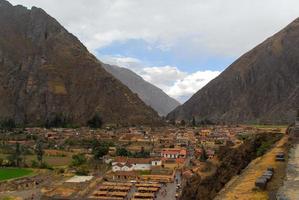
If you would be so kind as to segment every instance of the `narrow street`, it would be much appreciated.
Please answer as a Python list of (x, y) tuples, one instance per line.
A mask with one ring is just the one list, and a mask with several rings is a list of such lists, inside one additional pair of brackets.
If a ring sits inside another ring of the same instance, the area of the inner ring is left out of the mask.
[[(157, 200), (174, 200), (176, 199), (175, 194), (176, 196), (176, 190), (177, 186), (176, 181), (172, 182), (174, 183), (169, 183), (162, 187), (159, 192), (157, 196)], [(176, 175), (174, 176), (176, 176), (175, 180), (177, 179), (178, 180), (178, 184), (181, 184), (181, 176), (179, 171), (176, 171)]]

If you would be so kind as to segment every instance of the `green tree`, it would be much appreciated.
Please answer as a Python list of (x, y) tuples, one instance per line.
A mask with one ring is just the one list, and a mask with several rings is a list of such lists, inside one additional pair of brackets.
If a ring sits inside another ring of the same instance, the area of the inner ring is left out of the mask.
[(54, 118), (47, 119), (45, 125), (46, 128), (57, 127), (65, 128), (70, 127), (72, 126), (72, 122), (71, 117), (70, 119), (67, 115), (63, 114), (55, 114)]
[(95, 159), (97, 159), (101, 158), (109, 152), (109, 147), (114, 146), (114, 143), (112, 142), (101, 141), (97, 140), (93, 140), (91, 144), (92, 152), (94, 156)]
[(204, 161), (203, 162), (207, 160), (208, 158), (206, 151), (203, 145), (200, 147), (202, 148), (202, 152), (200, 156), (200, 161)]
[(22, 154), (21, 145), (17, 142), (15, 147), (15, 151), (14, 152), (8, 159), (11, 163), (17, 167), (20, 167), (22, 160)]
[(6, 119), (2, 121), (1, 120), (0, 125), (1, 129), (7, 130), (11, 130), (15, 128), (16, 128), (16, 124), (14, 120), (12, 119)]
[(98, 113), (96, 113), (87, 123), (88, 126), (92, 128), (101, 128), (102, 126), (102, 119)]
[(194, 115), (192, 118), (192, 126), (196, 126), (196, 121)]
[(43, 144), (41, 140), (39, 140), (36, 142), (35, 153), (37, 157), (38, 162), (39, 160), (40, 165), (41, 165), (43, 161), (43, 157), (44, 153)]
[(107, 155), (108, 151), (109, 151), (109, 147), (107, 146), (99, 146), (93, 149), (93, 154), (95, 159), (99, 159), (106, 155)]
[(125, 156), (125, 157), (130, 155), (130, 152), (125, 148), (117, 148), (116, 153), (117, 156)]
[(83, 155), (85, 154), (75, 154), (77, 155), (73, 155), (72, 158), (72, 166), (80, 166), (84, 164), (86, 164), (87, 160), (85, 156)]

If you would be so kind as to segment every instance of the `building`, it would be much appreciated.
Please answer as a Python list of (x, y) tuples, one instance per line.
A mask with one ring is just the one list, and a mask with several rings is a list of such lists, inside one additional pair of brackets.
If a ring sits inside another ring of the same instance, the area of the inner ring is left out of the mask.
[(161, 166), (162, 164), (162, 160), (158, 158), (134, 158), (120, 157), (116, 157), (114, 161), (112, 163), (112, 170), (113, 172), (120, 171), (144, 171), (151, 170), (151, 167), (156, 166)]
[(162, 166), (162, 160), (160, 159), (152, 159), (151, 164), (152, 167), (157, 166)]
[(168, 158), (174, 158), (172, 159), (181, 158), (186, 158), (187, 154), (187, 153), (186, 149), (182, 148), (166, 148), (161, 151), (161, 157)]

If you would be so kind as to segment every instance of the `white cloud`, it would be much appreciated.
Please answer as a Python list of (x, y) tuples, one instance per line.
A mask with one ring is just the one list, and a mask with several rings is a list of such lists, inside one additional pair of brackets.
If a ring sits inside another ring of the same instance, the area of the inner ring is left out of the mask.
[(171, 88), (175, 80), (179, 80), (184, 78), (188, 75), (186, 74), (188, 73), (180, 71), (177, 67), (169, 66), (163, 66), (159, 67), (146, 67), (142, 69), (142, 73), (140, 75), (147, 81), (152, 83), (161, 88), (167, 91), (170, 86)]
[(203, 87), (210, 81), (221, 73), (218, 71), (199, 71), (192, 73), (184, 72), (173, 66), (146, 66), (139, 60), (135, 58), (128, 57), (114, 56), (103, 56), (102, 60), (110, 64), (128, 68), (132, 70), (138, 74), (144, 79), (162, 89), (165, 93), (183, 103), (189, 98), (196, 92)]
[(9, 0), (14, 4), (21, 4), (29, 6), (35, 5), (44, 9), (76, 35), (92, 50), (108, 45), (115, 41), (124, 41), (130, 39), (141, 39), (155, 44), (165, 50), (178, 48), (176, 49), (180, 51), (179, 47), (184, 46), (187, 51), (200, 53), (203, 49), (214, 54), (234, 56), (238, 56), (256, 45), (267, 37), (279, 30), (299, 16), (299, 0), (208, 0), (162, 0), (58, 0)]
[(177, 80), (175, 82), (172, 86), (167, 92), (167, 94), (181, 101), (185, 101), (189, 98), (200, 89), (206, 85), (209, 82), (220, 74), (220, 72), (218, 71), (197, 71), (197, 72), (189, 74), (185, 77), (183, 79)]

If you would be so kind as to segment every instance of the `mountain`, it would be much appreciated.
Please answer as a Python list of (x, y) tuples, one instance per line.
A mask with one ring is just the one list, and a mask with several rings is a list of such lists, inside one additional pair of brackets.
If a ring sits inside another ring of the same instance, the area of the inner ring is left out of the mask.
[(176, 109), (168, 115), (168, 119), (173, 120), (182, 120), (180, 119), (190, 120), (194, 117), (197, 121), (208, 119), (217, 122), (248, 123), (286, 123), (293, 122), (299, 105), (299, 19), (295, 19), (291, 24), (250, 51), (239, 58), (222, 73), (195, 94), (184, 104)]
[(125, 85), (131, 89), (134, 93), (138, 94), (139, 98), (144, 101), (147, 105), (151, 106), (154, 110), (158, 112), (160, 116), (165, 116), (171, 111), (181, 104), (180, 103), (174, 99), (170, 97), (159, 88), (153, 85), (146, 81), (141, 77), (129, 69), (111, 65), (104, 64), (103, 67), (116, 78), (122, 82)]
[(35, 125), (41, 124), (53, 119), (58, 115), (62, 115), (73, 123), (83, 125), (97, 113), (99, 113), (105, 123), (112, 123), (124, 125), (131, 124), (148, 124), (159, 123), (160, 119), (158, 115), (153, 109), (148, 106), (119, 81), (103, 69), (102, 65), (86, 48), (76, 37), (71, 34), (56, 21), (40, 8), (32, 7), (30, 10), (22, 6), (13, 6), (8, 2), (4, 0), (0, 0), (0, 119), (13, 119), (18, 123), (23, 123)]

